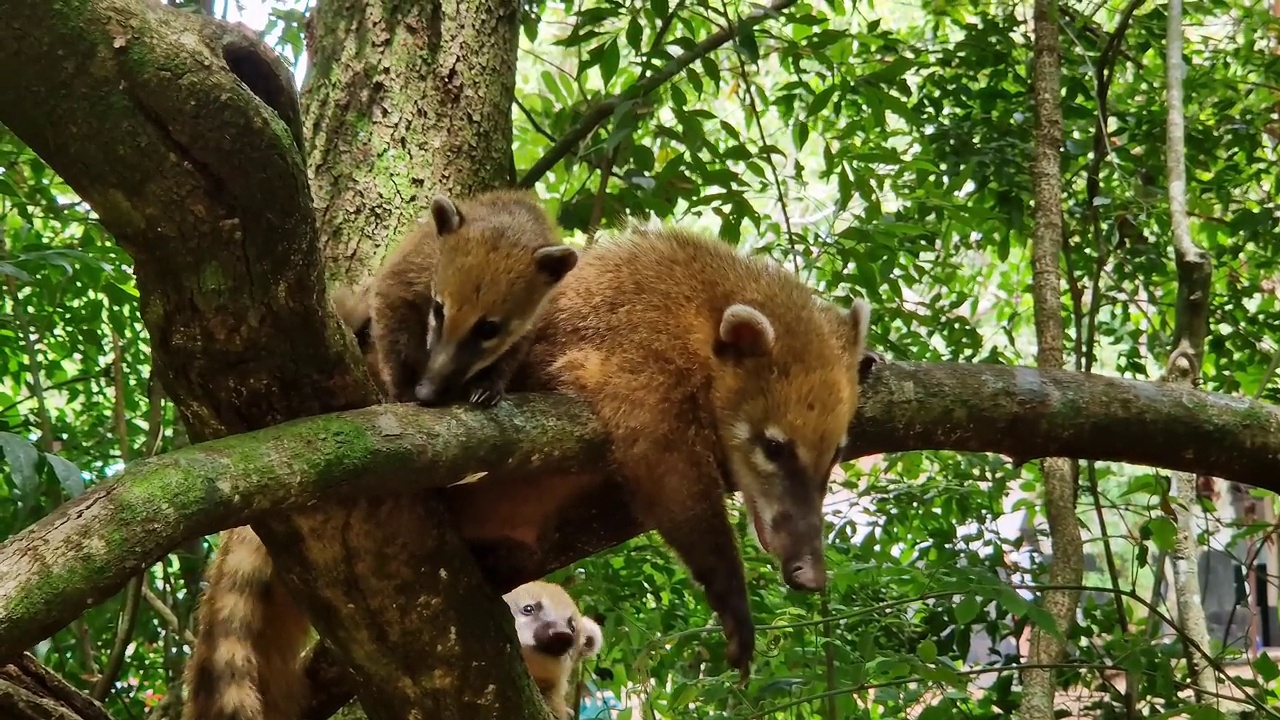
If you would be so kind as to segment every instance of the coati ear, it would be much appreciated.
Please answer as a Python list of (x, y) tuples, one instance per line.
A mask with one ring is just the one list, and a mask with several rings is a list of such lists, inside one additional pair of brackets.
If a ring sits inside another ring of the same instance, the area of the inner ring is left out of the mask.
[(847, 314), (850, 328), (850, 347), (852, 356), (861, 360), (865, 350), (869, 328), (870, 311), (869, 304), (864, 300), (860, 298), (854, 301)]
[(579, 657), (587, 657), (595, 655), (601, 649), (603, 641), (602, 630), (595, 620), (585, 615), (580, 618), (579, 625), (581, 640)]
[(437, 233), (440, 236), (455, 232), (460, 229), (465, 220), (456, 205), (450, 198), (439, 193), (433, 197), (431, 204), (431, 212)]
[(759, 357), (769, 354), (775, 341), (775, 334), (771, 323), (766, 316), (751, 306), (743, 304), (734, 304), (727, 308), (723, 313), (719, 329), (719, 343), (741, 357)]
[(578, 254), (573, 247), (565, 245), (551, 245), (537, 249), (533, 255), (535, 267), (546, 276), (550, 283), (554, 285), (562, 280), (566, 274), (574, 268), (578, 260)]

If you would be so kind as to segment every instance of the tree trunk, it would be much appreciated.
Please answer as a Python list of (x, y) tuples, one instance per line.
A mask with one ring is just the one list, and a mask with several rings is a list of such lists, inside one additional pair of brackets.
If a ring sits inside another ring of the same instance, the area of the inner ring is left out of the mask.
[(428, 205), (432, 194), (444, 192), (462, 196), (512, 183), (512, 118), (518, 49), (518, 1), (479, 2), (464, 0), (394, 3), (359, 0), (327, 0), (316, 7), (306, 36), (311, 66), (303, 91), (308, 165), (323, 251), (330, 276), (350, 281), (364, 278)]
[[(1192, 241), (1187, 208), (1185, 158), (1185, 124), (1182, 85), (1185, 66), (1182, 57), (1182, 0), (1171, 0), (1168, 7), (1166, 59), (1167, 104), (1167, 166), (1172, 240), (1179, 281), (1178, 297), (1175, 306), (1175, 343), (1170, 355), (1166, 379), (1188, 385), (1196, 384), (1200, 377), (1208, 328), (1208, 314), (1212, 275), (1212, 263), (1207, 253)], [(1171, 481), (1171, 493), (1176, 500), (1166, 505), (1173, 511), (1176, 531), (1173, 553), (1173, 586), (1180, 629), (1198, 648), (1211, 648), (1198, 574), (1199, 553), (1194, 512), (1199, 503), (1195, 474), (1176, 472)], [(1216, 679), (1208, 658), (1202, 657), (1184, 641), (1192, 683), (1201, 702), (1217, 695)]]
[[(1036, 125), (1032, 173), (1035, 202), (1035, 224), (1033, 242), (1034, 311), (1038, 345), (1037, 367), (1061, 369), (1064, 348), (1062, 286), (1059, 269), (1063, 239), (1061, 172), (1060, 151), (1063, 133), (1060, 100), (1060, 57), (1057, 0), (1036, 0), (1034, 12), (1034, 64), (1033, 85)], [(1052, 552), (1048, 583), (1057, 587), (1079, 586), (1083, 573), (1082, 540), (1076, 512), (1078, 464), (1065, 457), (1050, 457), (1041, 461), (1045, 508), (1051, 539)], [(1037, 626), (1032, 631), (1028, 663), (1035, 666), (1022, 671), (1023, 697), (1020, 715), (1028, 720), (1054, 720), (1055, 690), (1052, 665), (1061, 661), (1065, 651), (1064, 641)], [(1041, 600), (1063, 637), (1073, 624), (1079, 596), (1078, 590), (1057, 589), (1044, 591)]]

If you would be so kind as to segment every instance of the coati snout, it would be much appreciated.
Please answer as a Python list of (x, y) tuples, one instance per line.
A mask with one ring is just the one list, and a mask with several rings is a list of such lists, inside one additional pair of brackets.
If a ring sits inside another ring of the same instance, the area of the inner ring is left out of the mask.
[(567, 624), (553, 620), (547, 620), (540, 623), (534, 631), (534, 644), (536, 649), (546, 654), (556, 657), (561, 657), (573, 649), (576, 639), (575, 634), (569, 630)]

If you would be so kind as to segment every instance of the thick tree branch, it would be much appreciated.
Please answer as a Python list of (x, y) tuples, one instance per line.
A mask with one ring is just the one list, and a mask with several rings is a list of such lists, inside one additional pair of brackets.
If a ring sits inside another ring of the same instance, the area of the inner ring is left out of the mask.
[[(130, 465), (114, 480), (94, 488), (0, 546), (0, 565), (8, 570), (0, 580), (0, 658), (9, 657), (59, 629), (181, 541), (255, 519), (269, 509), (303, 508), (318, 500), (437, 488), (485, 470), (490, 474), (457, 490), (513, 481), (551, 488), (559, 477), (601, 466), (603, 447), (581, 405), (563, 397), (523, 395), (492, 411), (457, 408), (425, 410), (405, 405), (384, 405), (289, 423), (244, 435), (200, 444)], [(994, 365), (886, 363), (870, 371), (848, 457), (923, 449), (1001, 453), (1022, 462), (1045, 455), (1119, 461), (1222, 476), (1280, 491), (1280, 407), (1178, 386), (1066, 372)], [(496, 589), (504, 589), (624, 541), (642, 531), (611, 483), (599, 484), (599, 502), (578, 503), (566, 518), (547, 518), (555, 528), (539, 553), (481, 553), (482, 567)]]
[(795, 4), (797, 0), (773, 0), (767, 5), (741, 18), (737, 23), (721, 29), (701, 41), (692, 48), (682, 53), (653, 74), (632, 85), (622, 92), (599, 102), (585, 112), (577, 125), (564, 134), (520, 179), (519, 186), (531, 187), (558, 163), (568, 155), (602, 123), (624, 104), (647, 96), (695, 62), (732, 40), (743, 30), (749, 29)]
[(8, 720), (111, 720), (107, 712), (99, 702), (81, 692), (44, 666), (29, 654), (24, 653), (8, 665), (0, 665), (0, 716)]

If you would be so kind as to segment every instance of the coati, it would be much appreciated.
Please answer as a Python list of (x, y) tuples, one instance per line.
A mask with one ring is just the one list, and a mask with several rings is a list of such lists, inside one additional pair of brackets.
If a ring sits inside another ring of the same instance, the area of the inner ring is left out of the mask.
[[(754, 635), (741, 558), (723, 503), (725, 489), (741, 491), (760, 545), (782, 563), (782, 576), (790, 587), (814, 592), (826, 586), (822, 505), (831, 471), (845, 445), (858, 399), (858, 372), (867, 336), (870, 311), (866, 302), (858, 299), (847, 312), (818, 296), (790, 272), (768, 259), (743, 255), (717, 239), (679, 228), (631, 225), (612, 240), (597, 243), (554, 291), (513, 389), (562, 391), (585, 399), (609, 441), (612, 464), (639, 518), (657, 530), (703, 587), (725, 630), (728, 661), (747, 677), (754, 649)], [(538, 532), (491, 508), (492, 518), (468, 517), (469, 540), (503, 537), (527, 539)]]
[(430, 208), (431, 221), (421, 223), (405, 237), (375, 274), (372, 303), (372, 338), (378, 348), (385, 381), (393, 401), (437, 405), (463, 399), (479, 405), (494, 405), (503, 398), (506, 384), (527, 348), (527, 334), (540, 314), (549, 292), (573, 269), (579, 259), (576, 250), (560, 242), (558, 230), (532, 192), (501, 190), (482, 194), (456, 204), (448, 196), (435, 195)]
[(597, 622), (581, 614), (576, 604), (562, 586), (544, 581), (534, 581), (520, 586), (503, 596), (513, 615), (524, 662), (556, 720), (570, 720), (573, 716), (570, 694), (570, 681), (579, 660), (596, 654), (602, 646), (602, 634)]

